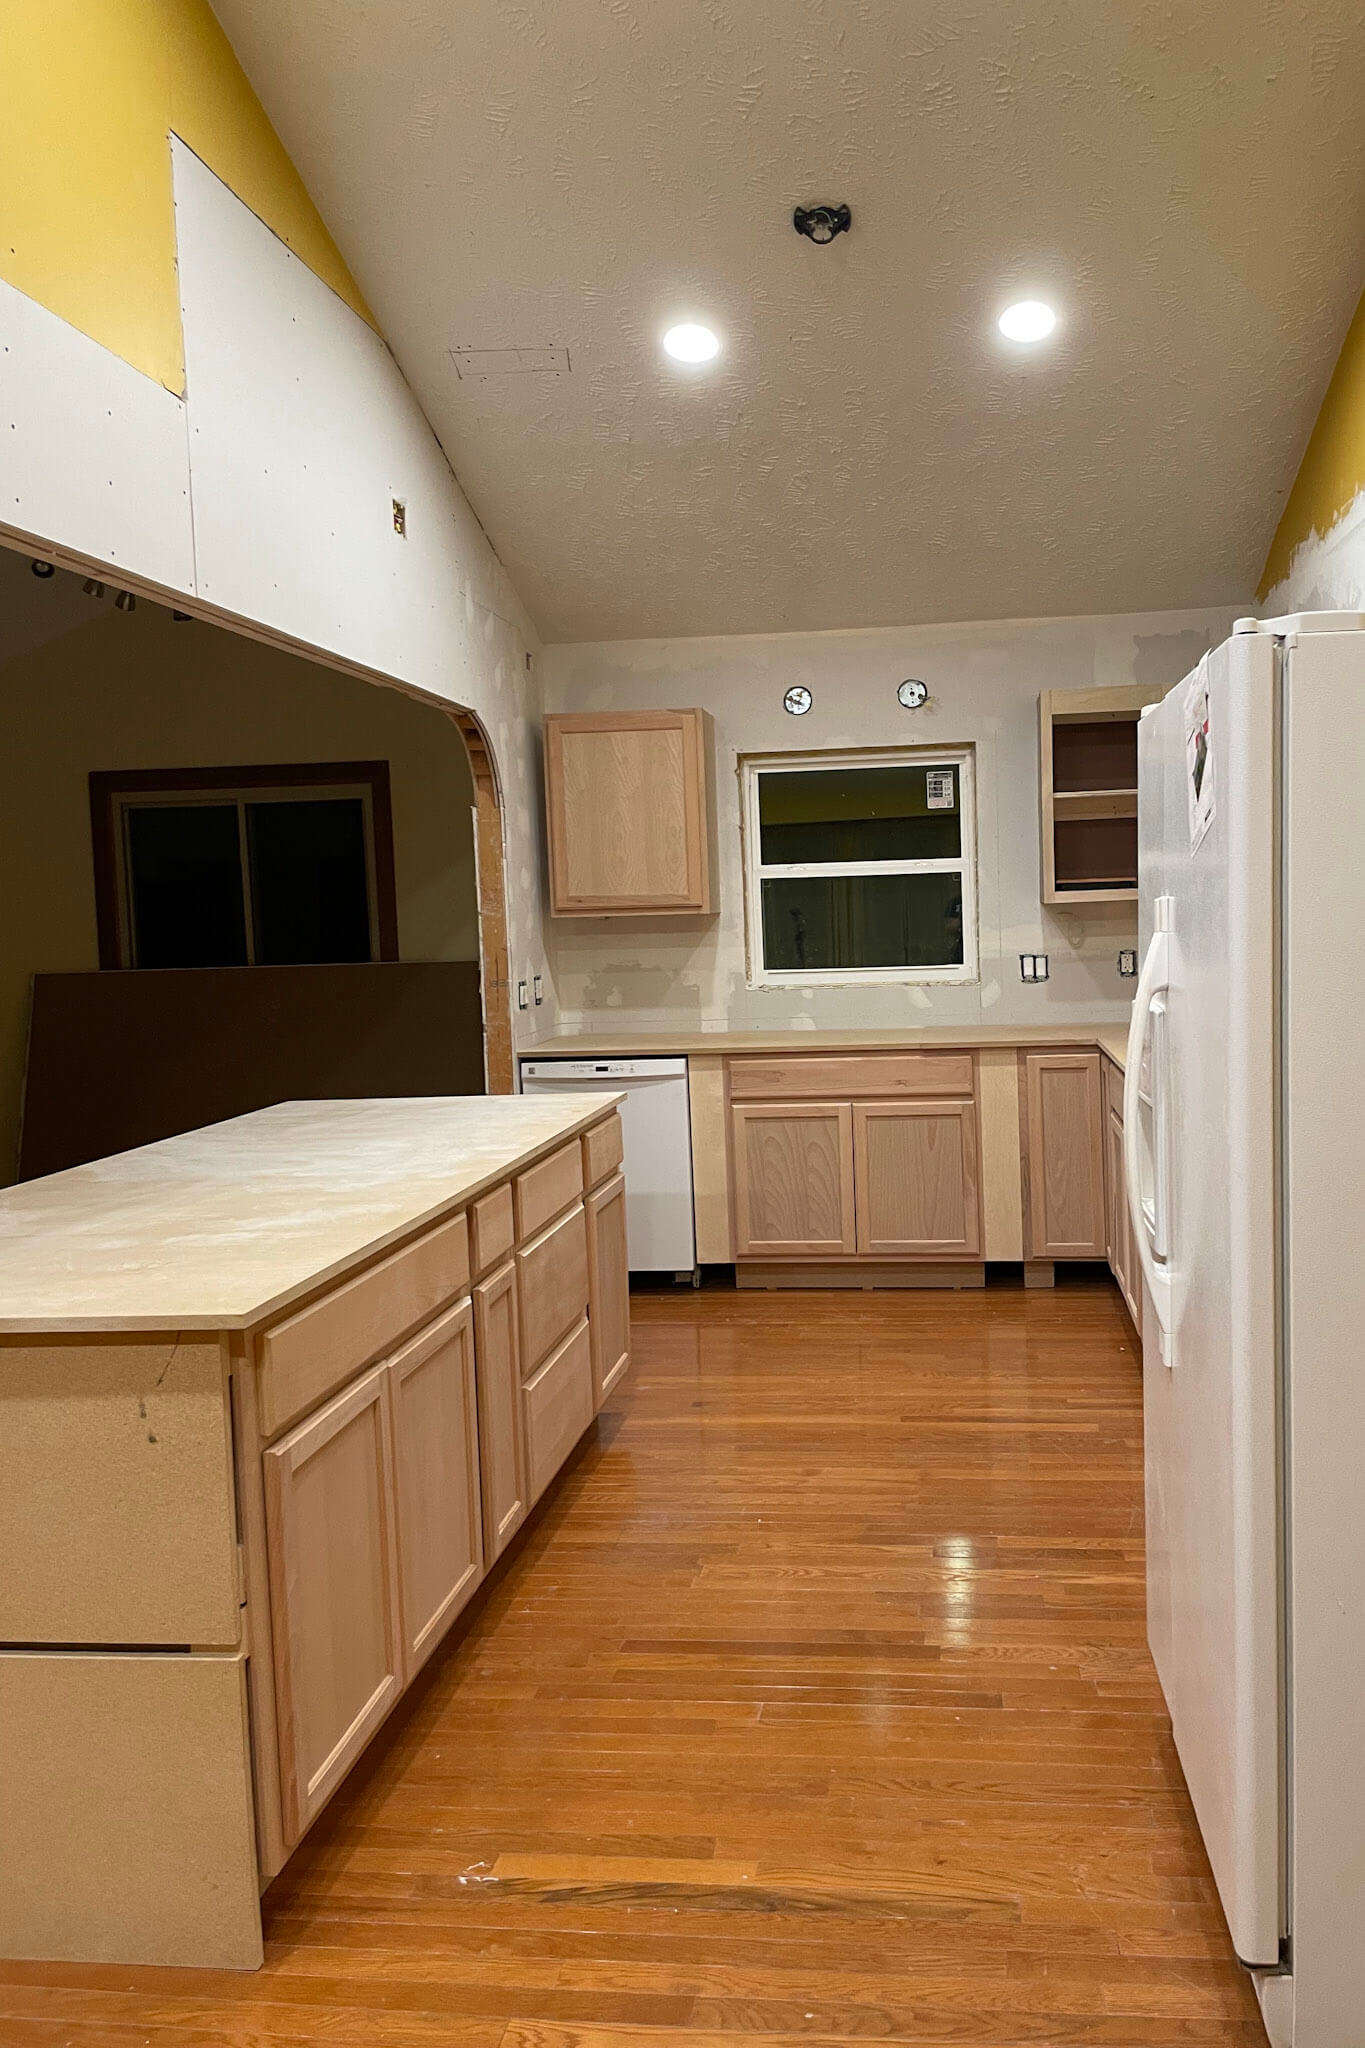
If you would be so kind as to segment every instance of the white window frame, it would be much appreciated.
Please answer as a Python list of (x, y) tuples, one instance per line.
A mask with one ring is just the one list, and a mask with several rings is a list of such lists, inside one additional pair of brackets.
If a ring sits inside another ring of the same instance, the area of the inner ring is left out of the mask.
[[(979, 980), (979, 916), (977, 888), (975, 747), (963, 746), (783, 753), (738, 757), (746, 921), (747, 981), (751, 987), (802, 987), (888, 983), (964, 985)], [(768, 969), (764, 960), (761, 883), (766, 879), (809, 877), (941, 873), (962, 875), (963, 927), (963, 962), (958, 966), (848, 968), (785, 970)], [(830, 770), (907, 766), (957, 768), (962, 851), (959, 857), (918, 860), (762, 864), (760, 859), (759, 778), (764, 772), (817, 772)]]

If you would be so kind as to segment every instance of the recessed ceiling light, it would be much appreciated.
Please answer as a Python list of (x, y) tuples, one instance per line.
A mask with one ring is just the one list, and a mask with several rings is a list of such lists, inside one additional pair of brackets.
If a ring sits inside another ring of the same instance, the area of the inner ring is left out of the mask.
[(666, 353), (676, 361), (693, 365), (709, 362), (717, 356), (720, 350), (720, 339), (711, 329), (696, 323), (683, 323), (671, 327), (663, 336), (663, 347)]
[(1056, 327), (1058, 317), (1052, 307), (1039, 300), (1025, 300), (1012, 304), (1000, 315), (998, 323), (1000, 332), (1009, 340), (1022, 343), (1035, 343), (1048, 337)]

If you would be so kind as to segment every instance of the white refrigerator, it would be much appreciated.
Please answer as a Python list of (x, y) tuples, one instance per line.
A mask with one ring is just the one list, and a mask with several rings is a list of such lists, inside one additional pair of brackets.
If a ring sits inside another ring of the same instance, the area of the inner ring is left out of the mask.
[(1324, 613), (1246, 622), (1139, 723), (1140, 977), (1130, 1032), (1125, 1105), (1126, 1180), (1142, 1264), (1149, 1635), (1180, 1757), (1237, 1953), (1254, 1974), (1269, 2037), (1280, 2048), (1361, 2048), (1365, 2041), (1365, 633), (1365, 615)]

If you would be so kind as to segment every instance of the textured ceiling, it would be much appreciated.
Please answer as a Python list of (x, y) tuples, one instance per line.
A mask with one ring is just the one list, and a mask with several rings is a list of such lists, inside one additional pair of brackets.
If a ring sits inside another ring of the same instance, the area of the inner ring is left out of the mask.
[[(550, 640), (818, 628), (1237, 602), (1251, 590), (1365, 274), (1365, 40), (1353, 0), (544, 0), (215, 0), (216, 9), (541, 630)], [(1059, 339), (1026, 361), (997, 341), (994, 314), (1023, 291), (1049, 296), (1064, 314)], [(689, 316), (722, 330), (726, 354), (709, 374), (679, 373), (659, 356), (659, 330)], [(854, 230), (823, 250), (794, 235), (794, 203), (850, 201)], [(512, 375), (479, 351), (537, 351)]]

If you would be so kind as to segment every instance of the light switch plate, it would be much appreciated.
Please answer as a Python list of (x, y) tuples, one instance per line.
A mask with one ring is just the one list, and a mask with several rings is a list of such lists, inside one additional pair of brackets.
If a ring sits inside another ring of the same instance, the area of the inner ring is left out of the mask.
[(543, 1003), (543, 978), (538, 974), (533, 977), (532, 986), (534, 1004), (540, 1007)]
[(524, 1011), (528, 1006), (527, 981), (520, 979), (517, 984), (517, 1001), (518, 1009)]

